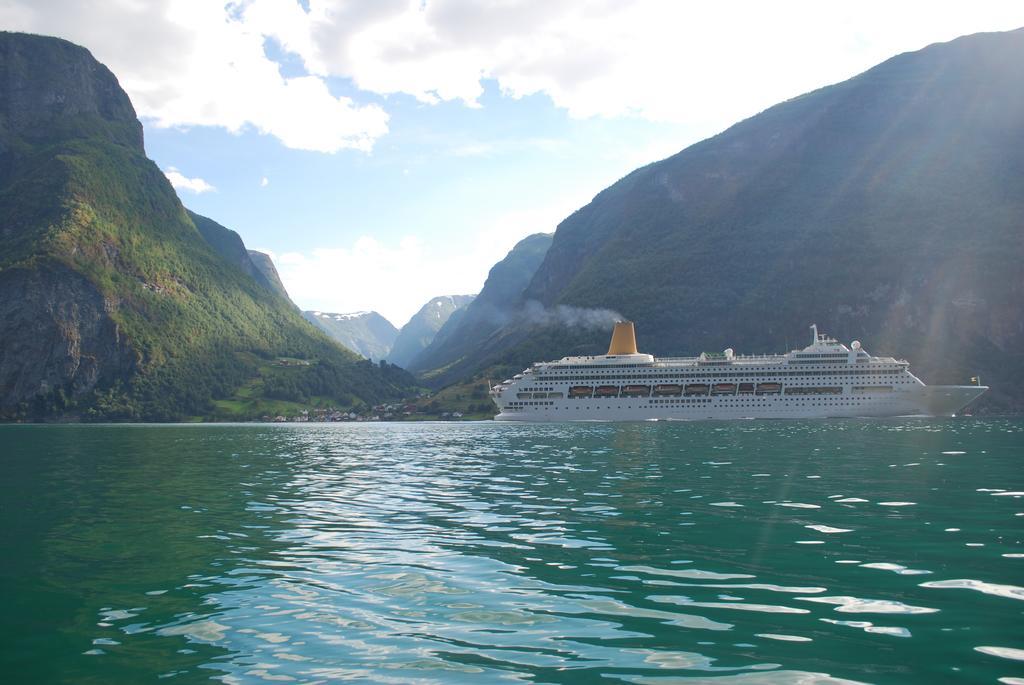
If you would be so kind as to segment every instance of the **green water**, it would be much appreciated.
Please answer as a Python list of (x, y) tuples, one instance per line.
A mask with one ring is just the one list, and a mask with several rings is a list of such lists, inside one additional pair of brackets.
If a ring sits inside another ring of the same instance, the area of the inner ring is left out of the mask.
[(245, 426), (0, 426), (0, 679), (7, 683), (286, 682), (481, 683), (485, 682), (766, 683), (853, 681), (887, 683), (1023, 683), (1024, 668), (1024, 422), (1018, 420), (862, 421), (591, 425), (440, 424)]

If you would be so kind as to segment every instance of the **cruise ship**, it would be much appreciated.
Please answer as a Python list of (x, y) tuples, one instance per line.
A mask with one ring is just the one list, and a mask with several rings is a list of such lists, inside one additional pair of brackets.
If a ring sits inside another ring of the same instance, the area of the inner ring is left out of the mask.
[(657, 358), (637, 351), (633, 322), (617, 322), (607, 355), (565, 357), (557, 361), (534, 363), (531, 367), (491, 388), (490, 395), (501, 412), (494, 418), (500, 421), (607, 421), (926, 416), (953, 416), (989, 388), (980, 385), (928, 386), (911, 373), (907, 361), (869, 355), (856, 340), (847, 346), (811, 327), (812, 343), (801, 350), (772, 355), (735, 355), (732, 349), (685, 358)]

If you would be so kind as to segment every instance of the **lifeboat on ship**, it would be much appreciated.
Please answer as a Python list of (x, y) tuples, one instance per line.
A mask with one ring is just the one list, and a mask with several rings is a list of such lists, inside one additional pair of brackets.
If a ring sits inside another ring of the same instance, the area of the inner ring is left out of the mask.
[(688, 396), (697, 395), (707, 395), (709, 391), (709, 385), (705, 384), (686, 384), (684, 394)]
[(651, 387), (647, 385), (627, 385), (622, 388), (621, 393), (621, 397), (648, 397), (651, 393)]
[(738, 387), (738, 394), (754, 394), (755, 390), (755, 383), (740, 383)]
[(766, 383), (759, 383), (756, 387), (756, 394), (760, 395), (767, 394), (780, 394), (782, 390), (782, 385), (779, 383), (770, 382)]
[(736, 384), (732, 383), (718, 383), (713, 386), (711, 395), (733, 395), (736, 391)]
[(619, 389), (617, 386), (607, 385), (597, 386), (594, 391), (594, 397), (617, 397), (619, 393)]
[(589, 386), (574, 386), (569, 389), (569, 398), (590, 398), (593, 394), (593, 389)]
[(661, 384), (654, 387), (654, 394), (657, 396), (680, 396), (682, 393), (682, 386), (675, 384)]

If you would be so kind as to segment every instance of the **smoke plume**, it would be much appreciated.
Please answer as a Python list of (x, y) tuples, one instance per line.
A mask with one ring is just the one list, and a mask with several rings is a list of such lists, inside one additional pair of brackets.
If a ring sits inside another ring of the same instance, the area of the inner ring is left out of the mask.
[(626, 320), (621, 314), (609, 309), (599, 309), (583, 308), (566, 305), (558, 305), (549, 308), (537, 301), (531, 300), (526, 302), (522, 310), (521, 315), (528, 324), (542, 326), (559, 326), (573, 328), (609, 328), (617, 321)]

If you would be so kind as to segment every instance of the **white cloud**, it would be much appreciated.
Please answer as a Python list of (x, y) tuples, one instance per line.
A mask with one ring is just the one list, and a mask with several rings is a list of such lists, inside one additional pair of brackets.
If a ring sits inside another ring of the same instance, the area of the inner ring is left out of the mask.
[[(368, 150), (388, 129), (388, 114), (379, 106), (332, 95), (326, 77), (348, 78), (365, 93), (411, 95), (425, 103), (456, 101), (478, 107), (485, 80), (493, 79), (507, 96), (518, 97), (541, 93), (576, 117), (627, 115), (717, 129), (788, 97), (845, 78), (896, 53), (971, 32), (1009, 29), (1024, 25), (1024, 4), (998, 0), (834, 3), (812, 0), (772, 3), (755, 0), (691, 3), (656, 0), (378, 0), (308, 0), (308, 11), (296, 0), (146, 0), (113, 0), (88, 4), (75, 0), (0, 0), (0, 22), (5, 28), (55, 34), (86, 45), (117, 74), (141, 114), (161, 126), (221, 126), (235, 132), (250, 126), (294, 148), (327, 152), (350, 148)], [(267, 56), (268, 41), (301, 60), (306, 74), (282, 75), (282, 67)]]
[(362, 236), (350, 245), (343, 247), (322, 247), (305, 253), (293, 252), (281, 254), (275, 263), (292, 300), (303, 308), (324, 311), (344, 312), (373, 309), (400, 326), (431, 296), (424, 293), (417, 304), (411, 294), (412, 284), (430, 283), (432, 287), (445, 291), (456, 284), (450, 280), (444, 282), (445, 273), (429, 268), (427, 251), (421, 242), (409, 236), (394, 244), (385, 244), (369, 236)]
[(495, 79), (504, 93), (516, 98), (541, 92), (576, 117), (632, 115), (659, 121), (713, 125), (718, 128), (788, 97), (845, 78), (899, 52), (976, 31), (1010, 29), (1024, 24), (1024, 5), (993, 0), (964, 3), (954, 0), (896, 3), (886, 0), (840, 3), (804, 0), (782, 3), (742, 0), (707, 3), (665, 2), (661, 0), (499, 0), (392, 0), (355, 8), (343, 0), (310, 0), (310, 31), (291, 43), (311, 70), (350, 77), (362, 89), (384, 94), (405, 92), (428, 104), (452, 99), (476, 106), (485, 79)]
[(164, 172), (164, 174), (176, 190), (186, 190), (198, 194), (215, 191), (215, 187), (202, 178), (189, 178), (184, 175), (174, 167), (169, 167)]
[(503, 214), (468, 240), (453, 240), (440, 245), (424, 242), (413, 236), (407, 236), (393, 243), (386, 243), (369, 236), (362, 236), (347, 246), (324, 247), (305, 252), (283, 253), (274, 260), (290, 296), (301, 308), (335, 312), (376, 310), (398, 326), (402, 325), (430, 298), (440, 295), (471, 294), (479, 292), (491, 267), (525, 236), (537, 232), (552, 232), (558, 223), (590, 198), (568, 196), (545, 206)]
[(100, 3), (83, 3), (78, 0), (7, 0), (0, 4), (0, 25), (7, 29), (57, 35), (85, 46), (118, 77), (141, 117), (160, 127), (218, 126), (237, 133), (248, 127), (279, 139), (287, 147), (329, 153), (348, 148), (369, 151), (375, 140), (387, 132), (388, 115), (376, 104), (359, 105), (346, 97), (334, 97), (321, 75), (284, 76), (280, 65), (266, 56), (265, 41), (271, 35), (290, 50), (310, 50), (303, 42), (304, 30), (308, 35), (309, 19), (298, 3), (287, 0), (258, 0), (254, 2), (228, 3), (205, 0), (110, 0)]
[(264, 175), (261, 179), (259, 184), (261, 188), (266, 188), (269, 184), (269, 178), (265, 176)]

